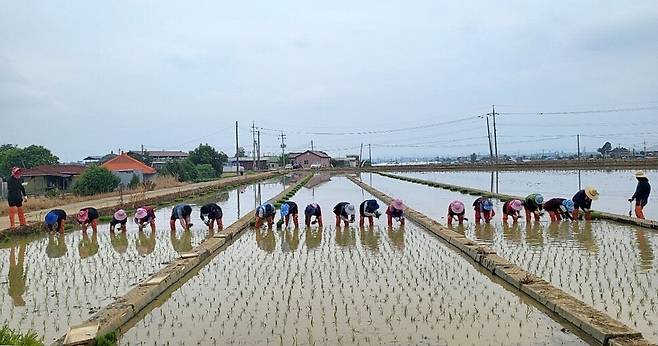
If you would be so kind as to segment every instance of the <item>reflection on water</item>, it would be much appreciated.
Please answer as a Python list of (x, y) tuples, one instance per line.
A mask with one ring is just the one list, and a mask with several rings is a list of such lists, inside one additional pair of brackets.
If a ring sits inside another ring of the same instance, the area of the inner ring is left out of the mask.
[(91, 257), (97, 254), (99, 249), (98, 238), (98, 231), (92, 231), (91, 238), (87, 232), (83, 232), (81, 241), (78, 244), (78, 250), (80, 258), (83, 259)]
[(654, 254), (653, 248), (649, 237), (647, 237), (646, 230), (642, 228), (636, 227), (635, 230), (636, 243), (639, 250), (639, 266), (642, 270), (649, 271), (653, 268)]
[[(178, 254), (186, 253), (191, 251), (193, 247), (192, 244), (192, 232), (188, 229), (179, 231), (175, 230), (170, 230), (170, 239), (172, 247)], [(180, 233), (180, 236), (177, 234)]]
[(291, 244), (295, 239), (295, 230), (273, 231), (251, 230), (246, 232), (198, 273), (121, 337), (121, 345), (158, 343), (165, 339), (172, 344), (243, 344), (247, 345), (274, 344), (292, 345), (387, 344), (497, 344), (504, 340), (506, 344), (582, 344), (580, 340), (533, 306), (528, 305), (516, 294), (493, 282), (465, 259), (428, 232), (408, 221), (406, 229), (393, 228), (384, 232), (382, 228), (310, 228), (301, 233), (298, 248)]
[(300, 241), (299, 228), (295, 226), (292, 231), (288, 228), (284, 228), (283, 235), (282, 252), (295, 252), (299, 247)]
[(23, 296), (26, 290), (26, 278), (27, 280), (25, 264), (26, 244), (22, 242), (17, 245), (11, 247), (10, 251), (8, 281), (9, 279), (9, 295), (12, 298), (14, 306), (24, 306), (25, 302)]
[[(186, 252), (206, 238), (208, 231), (203, 223), (197, 222), (191, 231), (171, 236), (168, 225), (172, 206), (156, 208), (156, 232), (147, 227), (140, 231), (130, 218), (125, 232), (119, 231), (107, 232), (110, 226), (106, 223), (98, 225), (99, 232), (89, 230), (86, 234), (77, 231), (61, 235), (55, 233), (29, 239), (22, 246), (11, 244), (0, 247), (0, 283), (0, 287), (10, 294), (0, 294), (0, 324), (23, 331), (30, 329), (35, 330), (48, 344), (67, 331), (68, 326), (84, 321), (97, 309), (109, 303), (173, 259), (179, 257), (179, 252)], [(192, 219), (199, 219), (199, 206), (209, 202), (217, 202), (224, 210), (224, 224), (229, 225), (243, 215), (239, 212), (238, 198), (250, 206), (258, 183), (228, 193), (220, 192), (186, 200), (193, 208)], [(282, 186), (278, 183), (266, 182), (261, 184), (261, 198), (268, 199), (281, 192)]]

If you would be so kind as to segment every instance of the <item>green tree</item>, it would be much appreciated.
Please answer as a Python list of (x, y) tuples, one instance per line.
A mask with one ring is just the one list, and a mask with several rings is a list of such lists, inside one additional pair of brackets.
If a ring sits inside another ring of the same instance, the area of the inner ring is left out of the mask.
[(36, 145), (32, 145), (22, 148), (9, 144), (0, 145), (0, 175), (8, 176), (12, 167), (16, 166), (24, 168), (29, 168), (40, 165), (46, 165), (57, 164), (59, 160), (58, 156), (53, 155), (50, 150), (42, 146)]
[(209, 179), (216, 178), (217, 174), (215, 170), (212, 165), (208, 164), (200, 164), (195, 166), (198, 173), (198, 175), (197, 179)]
[(244, 147), (238, 147), (238, 149), (237, 153), (238, 157), (246, 157), (246, 152)]
[(197, 165), (210, 164), (215, 171), (216, 176), (220, 176), (223, 171), (223, 165), (229, 160), (226, 154), (222, 152), (219, 152), (214, 148), (206, 143), (207, 144), (200, 144), (197, 148), (190, 152), (188, 158), (193, 164)]
[(91, 166), (85, 170), (75, 182), (72, 187), (73, 192), (79, 195), (91, 195), (99, 193), (111, 192), (119, 186), (120, 179), (107, 169), (100, 166)]
[(149, 166), (152, 166), (153, 160), (148, 151), (144, 151), (144, 155), (140, 152), (135, 152), (131, 151), (127, 154), (131, 157)]
[(198, 172), (194, 163), (188, 158), (184, 160), (179, 160), (168, 162), (165, 166), (161, 171), (162, 174), (169, 175), (176, 177), (180, 181), (190, 181), (194, 180), (198, 178)]

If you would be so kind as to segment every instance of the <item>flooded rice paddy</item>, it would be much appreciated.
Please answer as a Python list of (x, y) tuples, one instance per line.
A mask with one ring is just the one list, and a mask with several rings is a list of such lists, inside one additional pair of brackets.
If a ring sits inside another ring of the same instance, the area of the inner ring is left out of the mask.
[(280, 193), (288, 182), (280, 179), (246, 186), (231, 191), (209, 194), (202, 197), (184, 201), (193, 206), (192, 221), (194, 225), (190, 231), (183, 231), (177, 223), (177, 232), (172, 232), (168, 229), (172, 206), (158, 207), (156, 211), (156, 231), (152, 232), (149, 226), (140, 232), (130, 217), (125, 234), (119, 231), (109, 233), (109, 223), (100, 223), (96, 234), (89, 229), (86, 234), (76, 231), (64, 235), (52, 234), (32, 241), (15, 239), (0, 245), (0, 290), (5, 291), (0, 296), (0, 323), (24, 331), (32, 328), (49, 343), (64, 334), (70, 325), (82, 322), (103, 306), (108, 304), (181, 253), (189, 251), (209, 235), (207, 228), (199, 218), (199, 206), (213, 201), (222, 207), (224, 225), (228, 226), (244, 214), (253, 210), (255, 205)]
[[(593, 203), (592, 207), (598, 210), (627, 215), (630, 208), (628, 199), (634, 194), (637, 182), (634, 176), (634, 170), (614, 170), (576, 171), (501, 171), (497, 173), (481, 171), (420, 172), (407, 172), (394, 174), (451, 184), (514, 195), (525, 196), (534, 192), (542, 193), (546, 199), (556, 197), (571, 198), (579, 189), (589, 185), (596, 187), (600, 193), (600, 198)], [(658, 199), (651, 196), (645, 210), (646, 219), (658, 219)], [(658, 179), (658, 171), (646, 171), (651, 183), (654, 177)]]
[(249, 230), (214, 258), (192, 278), (123, 335), (119, 343), (127, 345), (152, 344), (339, 344), (577, 344), (583, 341), (494, 278), (487, 275), (439, 239), (410, 222), (403, 228), (397, 225), (388, 230), (383, 216), (372, 229), (355, 227), (335, 229), (332, 208), (338, 201), (349, 201), (356, 204), (371, 196), (343, 177), (334, 177), (331, 182), (316, 182), (313, 189), (302, 189), (292, 198), (302, 207), (314, 200), (322, 206), (325, 226), (321, 229)]
[(467, 206), (466, 217), (472, 219), (462, 228), (454, 226), (455, 230), (462, 232), (469, 238), (490, 246), (502, 256), (611, 316), (642, 332), (648, 340), (658, 343), (658, 245), (658, 231), (605, 221), (551, 223), (546, 221), (528, 224), (522, 219), (517, 225), (504, 225), (501, 220), (502, 202), (494, 200), (497, 214), (491, 224), (473, 225), (473, 207), (468, 207), (476, 197), (455, 192), (388, 178), (375, 174), (363, 174), (362, 179), (384, 193), (402, 198), (413, 208), (444, 224), (448, 204), (455, 199), (463, 200)]

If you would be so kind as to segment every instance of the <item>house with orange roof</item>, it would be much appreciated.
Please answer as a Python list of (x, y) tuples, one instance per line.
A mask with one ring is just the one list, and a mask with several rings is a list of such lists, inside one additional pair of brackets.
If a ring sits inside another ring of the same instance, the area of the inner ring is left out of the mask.
[(131, 157), (126, 153), (121, 153), (121, 154), (107, 161), (101, 165), (114, 173), (121, 181), (121, 185), (127, 186), (133, 178), (133, 176), (137, 176), (140, 182), (149, 181), (153, 181), (157, 175), (157, 170)]

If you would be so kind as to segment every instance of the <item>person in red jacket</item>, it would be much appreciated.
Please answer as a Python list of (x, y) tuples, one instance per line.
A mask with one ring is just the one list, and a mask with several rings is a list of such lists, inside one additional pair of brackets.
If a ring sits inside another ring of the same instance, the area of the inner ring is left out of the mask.
[(508, 217), (512, 217), (513, 222), (516, 223), (520, 217), (520, 213), (523, 208), (523, 202), (517, 199), (513, 199), (504, 203), (502, 210), (503, 215), (502, 216), (503, 222), (506, 223), (508, 222)]
[(463, 225), (465, 212), (465, 207), (463, 203), (464, 202), (459, 201), (455, 201), (451, 202), (448, 209), (447, 218), (447, 223), (450, 228), (452, 225), (453, 219), (455, 216), (459, 219), (458, 220), (460, 226)]

